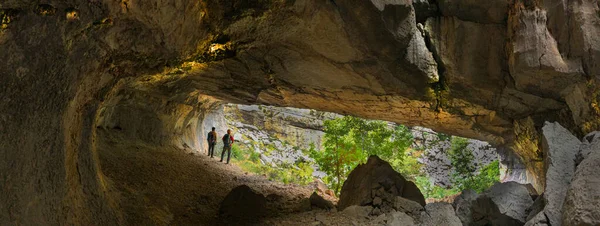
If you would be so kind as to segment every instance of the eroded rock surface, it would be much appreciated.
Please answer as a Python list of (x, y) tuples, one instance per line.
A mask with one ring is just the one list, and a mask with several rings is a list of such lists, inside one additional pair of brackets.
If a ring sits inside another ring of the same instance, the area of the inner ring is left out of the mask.
[(509, 182), (505, 183), (497, 183), (481, 194), (477, 198), (473, 203), (472, 210), (473, 225), (522, 225), (526, 222), (527, 214), (526, 209), (531, 206), (533, 202), (525, 185), (514, 182)]
[(580, 141), (567, 130), (559, 124), (546, 122), (543, 128), (543, 146), (547, 153), (545, 161), (547, 165), (546, 182), (545, 193), (544, 191), (545, 206), (544, 210), (549, 220), (551, 225), (561, 225), (562, 210), (567, 190), (575, 173), (575, 164), (576, 156), (579, 152), (580, 145)]
[(585, 159), (581, 163), (578, 167), (566, 196), (566, 198), (563, 205), (561, 219), (562, 225), (596, 225), (600, 224), (600, 171), (597, 169), (600, 164), (600, 149), (596, 149)]

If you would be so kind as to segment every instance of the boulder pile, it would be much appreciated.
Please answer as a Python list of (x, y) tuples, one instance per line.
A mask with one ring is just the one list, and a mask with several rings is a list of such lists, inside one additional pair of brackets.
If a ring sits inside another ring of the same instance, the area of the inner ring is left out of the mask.
[(364, 206), (369, 205), (381, 210), (384, 212), (392, 209), (396, 201), (396, 197), (402, 197), (416, 202), (422, 206), (425, 206), (425, 200), (423, 195), (414, 183), (405, 179), (402, 175), (394, 170), (390, 164), (376, 156), (371, 156), (366, 163), (358, 166), (352, 171), (342, 187), (338, 204), (338, 208), (341, 210), (353, 205)]
[(600, 225), (600, 172), (597, 167), (600, 163), (600, 132), (593, 132), (587, 135), (580, 141), (566, 129), (556, 123), (546, 122), (542, 130), (542, 142), (546, 166), (545, 185), (544, 193), (539, 195), (530, 185), (522, 185), (514, 182), (498, 183), (479, 195), (471, 191), (465, 191), (455, 199), (453, 204), (456, 214), (463, 225), (522, 225), (529, 226), (592, 225)]
[(366, 218), (370, 216), (376, 216), (375, 223), (389, 225), (452, 225), (460, 226), (461, 222), (454, 212), (451, 204), (447, 203), (432, 203), (426, 205), (424, 197), (420, 191), (413, 182), (408, 181), (399, 173), (395, 171), (386, 161), (382, 160), (376, 156), (371, 156), (366, 163), (358, 166), (352, 171), (342, 188), (338, 207), (346, 215), (357, 218)]

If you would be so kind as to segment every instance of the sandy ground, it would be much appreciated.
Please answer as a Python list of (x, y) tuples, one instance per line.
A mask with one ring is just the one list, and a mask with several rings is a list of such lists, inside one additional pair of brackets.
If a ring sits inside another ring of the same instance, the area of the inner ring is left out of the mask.
[(126, 142), (113, 133), (99, 131), (97, 145), (102, 170), (118, 199), (125, 221), (129, 225), (225, 225), (218, 217), (219, 204), (232, 188), (244, 184), (269, 197), (269, 215), (254, 225), (319, 225), (318, 219), (329, 225), (367, 225), (368, 219), (352, 219), (339, 212), (307, 209), (307, 199), (315, 189), (310, 186), (288, 185), (278, 182), (272, 182), (261, 176), (249, 174), (232, 164), (228, 165), (221, 163), (218, 158), (211, 159), (203, 154), (194, 154), (173, 148), (158, 147), (145, 144), (134, 144)]

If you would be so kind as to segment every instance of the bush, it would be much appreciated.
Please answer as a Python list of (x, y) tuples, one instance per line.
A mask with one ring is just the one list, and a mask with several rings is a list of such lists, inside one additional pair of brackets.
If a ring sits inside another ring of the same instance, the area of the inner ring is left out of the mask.
[(231, 148), (231, 154), (233, 159), (238, 160), (244, 160), (244, 152), (246, 151), (242, 151), (240, 147), (236, 144), (233, 144)]
[(499, 181), (500, 171), (499, 162), (500, 161), (496, 160), (480, 169), (479, 173), (474, 179), (475, 182), (473, 187), (471, 188), (478, 192), (482, 192), (486, 190), (490, 187), (495, 183)]
[(259, 163), (260, 161), (260, 153), (255, 152), (252, 152), (251, 151), (250, 156), (248, 160), (255, 163)]
[(426, 199), (427, 198), (432, 198), (439, 199), (454, 195), (461, 191), (455, 188), (444, 188), (440, 186), (435, 185), (430, 182), (429, 177), (425, 176), (420, 176), (415, 178), (415, 183), (420, 190)]
[(293, 183), (305, 185), (313, 181), (312, 173), (314, 171), (310, 163), (303, 161), (299, 161), (293, 164), (281, 164), (275, 167), (264, 165), (260, 162), (260, 153), (255, 152), (244, 146), (239, 146), (234, 144), (232, 147), (232, 161), (245, 171), (260, 175), (266, 175), (269, 180), (282, 182), (287, 184), (289, 183)]

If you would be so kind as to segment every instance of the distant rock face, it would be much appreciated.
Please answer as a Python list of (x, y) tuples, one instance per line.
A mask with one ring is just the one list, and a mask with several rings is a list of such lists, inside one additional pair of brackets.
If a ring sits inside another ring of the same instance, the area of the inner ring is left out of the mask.
[(595, 149), (579, 165), (568, 190), (562, 211), (562, 225), (600, 225), (600, 149)]
[(233, 189), (225, 198), (222, 202), (219, 209), (219, 214), (223, 221), (230, 222), (251, 222), (256, 221), (267, 214), (267, 210), (266, 206), (267, 200), (263, 195), (255, 192), (249, 187), (244, 184)]
[[(313, 110), (256, 105), (227, 104), (216, 109), (213, 114), (207, 115), (208, 119), (204, 123), (204, 130), (209, 132), (211, 125), (217, 125), (220, 134), (227, 128), (233, 129), (237, 139), (256, 152), (261, 154), (261, 161), (267, 165), (278, 165), (282, 163), (290, 164), (303, 159), (310, 159), (300, 150), (309, 148), (310, 144), (314, 144), (317, 149), (321, 147), (323, 132), (323, 121), (338, 118), (343, 116), (338, 114)], [(424, 165), (425, 170), (434, 184), (445, 187), (453, 185), (450, 180), (452, 172), (450, 161), (447, 155), (451, 145), (448, 135), (444, 140), (433, 130), (421, 127), (413, 127), (411, 131), (416, 142), (415, 147), (425, 149), (425, 154), (420, 160)], [(473, 151), (475, 168), (478, 170), (498, 158), (496, 151), (489, 143), (473, 139), (468, 139), (468, 148)], [(319, 171), (315, 166), (314, 176), (323, 177), (324, 173)]]
[(386, 162), (375, 156), (371, 156), (365, 164), (358, 165), (350, 174), (342, 187), (338, 204), (338, 208), (342, 210), (347, 207), (353, 205), (368, 205), (372, 204), (376, 194), (380, 193), (379, 197), (388, 202), (394, 202), (396, 196), (403, 197), (416, 202), (424, 206), (426, 201), (423, 196), (413, 183), (405, 179)]
[[(439, 186), (446, 187), (452, 186), (451, 177), (453, 171), (450, 160), (448, 156), (448, 152), (451, 147), (451, 143), (450, 136), (441, 136), (433, 130), (421, 127), (412, 127), (412, 133), (416, 143), (414, 148), (421, 148), (425, 150), (425, 154), (421, 160), (423, 162), (425, 171), (430, 178), (431, 182)], [(489, 143), (472, 139), (468, 139), (468, 149), (471, 150), (474, 157), (473, 162), (476, 170), (478, 170), (489, 164), (493, 161), (501, 159), (495, 149)]]
[(534, 204), (525, 185), (514, 182), (507, 182), (505, 183), (497, 183), (481, 194), (477, 198), (473, 203), (472, 208), (472, 217), (474, 225), (495, 225), (499, 226), (504, 225), (524, 225), (527, 217), (527, 208)]
[[(223, 129), (228, 128), (234, 130), (234, 137), (238, 140), (245, 146), (255, 152), (260, 154), (260, 160), (263, 164), (271, 166), (277, 166), (281, 164), (293, 164), (298, 161), (302, 161), (310, 158), (302, 151), (308, 149), (312, 144), (318, 150), (321, 146), (323, 131), (323, 121), (329, 119), (333, 119), (341, 116), (337, 114), (306, 109), (290, 108), (256, 105), (249, 105), (227, 104), (221, 107), (222, 111), (219, 118), (227, 123)], [(326, 175), (315, 166), (315, 170), (313, 176), (321, 178)]]

